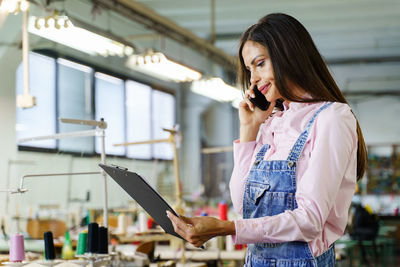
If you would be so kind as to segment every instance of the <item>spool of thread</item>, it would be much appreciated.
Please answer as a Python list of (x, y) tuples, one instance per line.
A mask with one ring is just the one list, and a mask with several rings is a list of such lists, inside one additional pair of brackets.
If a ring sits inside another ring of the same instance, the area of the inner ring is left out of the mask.
[(101, 254), (108, 254), (108, 232), (106, 227), (99, 227), (98, 232), (99, 236), (98, 237), (99, 244), (98, 242), (98, 253)]
[(222, 220), (227, 220), (227, 209), (228, 211), (227, 203), (225, 202), (220, 202), (218, 205), (219, 214), (219, 218)]
[(65, 233), (65, 237), (64, 242), (61, 253), (61, 258), (65, 260), (69, 260), (74, 258), (74, 254), (70, 237), (70, 235), (68, 229)]
[(224, 238), (226, 238), (225, 243), (225, 249), (228, 251), (232, 251), (234, 250), (234, 246), (232, 238), (232, 236), (228, 235)]
[(48, 260), (54, 260), (55, 258), (55, 249), (54, 245), (53, 236), (51, 231), (49, 231), (44, 233), (44, 237), (45, 253), (45, 259)]
[(98, 228), (99, 228), (97, 223), (91, 223), (88, 225), (88, 229), (87, 248), (87, 252), (92, 253), (97, 253), (98, 251)]
[(22, 262), (25, 258), (24, 243), (24, 239), (23, 235), (19, 234), (13, 234), (15, 235), (11, 236), (10, 245), (9, 258), (11, 262)]
[(86, 252), (87, 246), (87, 241), (88, 233), (86, 232), (80, 232), (78, 238), (78, 242), (77, 246), (76, 255), (82, 255)]
[(148, 230), (147, 225), (147, 215), (144, 211), (140, 211), (142, 212), (139, 212), (138, 218), (139, 224), (139, 230), (140, 232), (144, 232)]
[(125, 214), (124, 213), (120, 213), (118, 216), (118, 223), (117, 232), (121, 234), (125, 234), (127, 231), (127, 219)]
[(147, 229), (152, 229), (154, 221), (150, 216), (147, 221)]

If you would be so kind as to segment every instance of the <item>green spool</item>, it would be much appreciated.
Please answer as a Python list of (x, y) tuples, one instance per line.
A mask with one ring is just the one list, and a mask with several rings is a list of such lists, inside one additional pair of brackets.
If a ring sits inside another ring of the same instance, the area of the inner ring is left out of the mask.
[(76, 255), (81, 255), (85, 254), (87, 245), (87, 239), (88, 233), (86, 232), (80, 232), (78, 238), (78, 242), (77, 246)]

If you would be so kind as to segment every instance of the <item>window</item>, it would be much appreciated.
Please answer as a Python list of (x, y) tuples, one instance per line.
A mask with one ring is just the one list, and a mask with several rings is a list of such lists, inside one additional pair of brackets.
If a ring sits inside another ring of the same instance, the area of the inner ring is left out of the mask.
[[(58, 118), (65, 118), (91, 120), (93, 117), (92, 101), (91, 103), (92, 95), (91, 91), (92, 85), (92, 69), (86, 66), (72, 62), (71, 61), (59, 58), (57, 61), (58, 65), (58, 81), (57, 86), (58, 90), (57, 99), (57, 112), (58, 116), (57, 121), (58, 125), (58, 130), (60, 133), (90, 130), (92, 126), (65, 123), (61, 123)], [(93, 153), (94, 148), (93, 137), (77, 137), (75, 138), (67, 138), (59, 139), (59, 150), (63, 151), (81, 153)]]
[[(25, 138), (48, 135), (52, 135), (56, 133), (56, 116), (55, 112), (56, 100), (56, 90), (55, 75), (56, 63), (54, 59), (49, 57), (30, 52), (29, 59), (29, 69), (30, 75), (29, 84), (30, 94), (36, 97), (37, 106), (27, 109), (17, 108), (16, 113), (16, 134), (17, 140)], [(46, 140), (20, 143), (21, 146), (33, 147), (51, 149), (56, 149), (56, 141), (52, 139)], [(16, 73), (16, 94), (19, 95), (24, 93), (23, 82), (23, 64), (21, 63), (18, 67)]]
[[(102, 117), (106, 121), (108, 125), (106, 130), (105, 149), (106, 154), (119, 155), (125, 155), (125, 147), (115, 147), (114, 144), (124, 142), (125, 138), (124, 131), (125, 133), (124, 112), (124, 84), (123, 80), (97, 72), (95, 75), (95, 108), (96, 106), (95, 118), (99, 121)], [(96, 152), (101, 154), (101, 139), (96, 137)]]
[[(152, 117), (153, 127), (152, 131), (154, 139), (166, 139), (170, 136), (169, 132), (164, 131), (163, 128), (170, 129), (174, 128), (175, 118), (175, 100), (173, 96), (167, 93), (162, 92), (154, 90), (152, 93)], [(153, 154), (155, 158), (164, 159), (172, 159), (174, 155), (172, 144), (168, 143), (161, 143), (153, 145)]]
[[(34, 137), (59, 133), (84, 131), (94, 129), (90, 126), (64, 123), (60, 122), (58, 118), (64, 118), (90, 120), (104, 118), (108, 125), (106, 130), (105, 147), (106, 154), (141, 159), (149, 159), (156, 158), (169, 160), (173, 158), (173, 150), (171, 144), (167, 143), (133, 145), (125, 147), (113, 145), (117, 143), (147, 141), (157, 139), (165, 139), (169, 138), (169, 133), (162, 130), (162, 128), (173, 128), (175, 121), (175, 100), (173, 95), (154, 89), (148, 85), (134, 81), (108, 75), (103, 72), (96, 72), (96, 69), (68, 60), (60, 58), (56, 59), (30, 52), (30, 86), (31, 94), (37, 98), (37, 105), (29, 109), (23, 109), (17, 108), (17, 138)], [(52, 139), (18, 144), (22, 146), (30, 146), (36, 148), (48, 148), (61, 151), (85, 154), (101, 153), (101, 139), (94, 137), (79, 137), (75, 138), (65, 138), (57, 140)], [(16, 72), (16, 92), (20, 95), (23, 91), (23, 71), (21, 63)]]
[[(152, 139), (151, 130), (151, 97), (152, 87), (133, 81), (127, 81), (125, 86), (126, 94), (126, 102), (127, 142), (146, 141)], [(127, 146), (127, 156), (133, 158), (148, 159), (152, 158), (151, 147), (150, 143), (137, 145)]]

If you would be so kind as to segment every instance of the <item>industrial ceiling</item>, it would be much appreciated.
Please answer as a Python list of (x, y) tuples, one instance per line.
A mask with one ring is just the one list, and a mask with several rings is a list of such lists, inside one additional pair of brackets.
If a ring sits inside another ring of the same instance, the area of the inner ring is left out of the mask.
[[(317, 1), (311, 0), (303, 1), (295, 0), (281, 1), (259, 0), (205, 0), (201, 1), (187, 0), (66, 0), (31, 0), (37, 12), (48, 13), (55, 9), (64, 10), (72, 17), (78, 18), (86, 25), (140, 47), (157, 46), (159, 49), (165, 47), (165, 39), (170, 39), (188, 49), (208, 58), (233, 73), (238, 42), (241, 34), (246, 28), (268, 13), (279, 12), (290, 14), (302, 22), (309, 31), (321, 53), (333, 69), (344, 64), (362, 64), (364, 75), (373, 81), (375, 91), (378, 81), (381, 88), (386, 88), (385, 82), (390, 81), (390, 88), (400, 89), (400, 0), (329, 0)], [(15, 45), (19, 40), (19, 33), (14, 29), (3, 27), (0, 40), (3, 45), (0, 50), (7, 44)], [(344, 91), (353, 77), (348, 77), (338, 82)], [(381, 64), (381, 68), (370, 68), (371, 64)], [(0, 27), (6, 19), (0, 15)], [(336, 70), (345, 76), (349, 72)], [(362, 79), (362, 75), (357, 75), (356, 80)], [(186, 54), (179, 50), (175, 50), (181, 54)], [(33, 42), (34, 49), (37, 43)]]
[[(205, 0), (201, 1), (189, 0), (184, 1), (174, 0), (170, 1), (162, 0), (139, 0), (137, 1), (151, 8), (161, 15), (175, 22), (182, 27), (189, 30), (202, 38), (209, 40), (215, 39), (215, 45), (231, 55), (235, 55), (239, 36), (247, 27), (257, 22), (257, 20), (268, 13), (281, 12), (289, 14), (297, 18), (310, 32), (313, 38), (323, 55), (329, 60), (333, 60), (350, 58), (393, 57), (399, 59), (400, 53), (400, 0), (326, 0), (322, 1), (310, 0), (305, 1), (291, 0), (287, 1), (253, 0), (246, 1), (240, 0)], [(215, 25), (215, 37), (213, 37), (213, 16)]]

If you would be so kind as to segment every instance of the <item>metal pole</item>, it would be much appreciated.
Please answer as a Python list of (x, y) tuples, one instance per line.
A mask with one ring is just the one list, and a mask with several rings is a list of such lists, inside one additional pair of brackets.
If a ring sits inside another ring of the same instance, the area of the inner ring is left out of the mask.
[[(21, 178), (20, 183), (19, 192), (25, 192), (23, 187), (24, 180), (25, 178), (34, 177), (40, 177), (57, 176), (82, 175), (88, 175), (101, 174), (101, 172), (78, 172), (74, 173), (68, 172), (70, 173), (59, 173), (41, 174), (34, 174), (26, 175)], [(16, 193), (18, 193), (17, 191)]]
[(172, 138), (173, 142), (172, 143), (174, 151), (174, 159), (173, 159), (175, 178), (175, 192), (177, 201), (177, 205), (178, 209), (182, 209), (182, 196), (180, 180), (179, 168), (178, 155), (177, 147), (175, 137)]
[[(108, 228), (108, 195), (107, 190), (107, 176), (104, 170), (102, 170), (102, 172), (104, 183), (104, 203), (103, 218), (104, 226)], [(105, 131), (106, 130), (102, 129), (101, 134), (101, 145), (102, 149), (101, 154), (101, 160), (102, 164), (106, 164), (105, 144)]]

